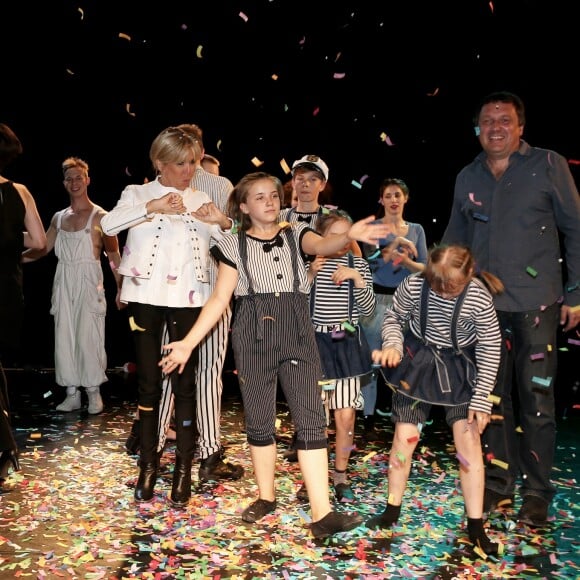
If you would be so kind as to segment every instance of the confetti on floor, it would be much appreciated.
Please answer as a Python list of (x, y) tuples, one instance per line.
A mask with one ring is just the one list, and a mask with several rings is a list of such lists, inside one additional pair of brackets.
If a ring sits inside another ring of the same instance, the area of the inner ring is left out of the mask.
[[(229, 461), (242, 464), (247, 472), (241, 480), (199, 485), (194, 465), (194, 493), (187, 510), (172, 509), (168, 503), (174, 447), (166, 447), (153, 501), (136, 505), (133, 493), (138, 471), (136, 456), (127, 455), (123, 445), (131, 425), (135, 399), (123, 399), (122, 387), (111, 385), (104, 414), (92, 417), (85, 412), (55, 413), (53, 400), (46, 401), (44, 395), (49, 389), (41, 384), (27, 388), (26, 410), (16, 410), (15, 429), (21, 443), (21, 471), (9, 475), (0, 493), (0, 577), (71, 578), (120, 580), (129, 578), (162, 579), (345, 579), (424, 578), (444, 580), (454, 578), (580, 578), (580, 493), (578, 483), (580, 473), (575, 448), (580, 416), (579, 410), (560, 426), (553, 480), (557, 490), (548, 527), (542, 531), (516, 523), (518, 499), (512, 509), (492, 515), (486, 524), (490, 538), (505, 545), (503, 555), (481, 559), (469, 543), (463, 522), (463, 500), (459, 486), (459, 466), (447, 426), (437, 418), (422, 430), (422, 445), (417, 448), (399, 524), (391, 530), (372, 531), (363, 526), (323, 541), (314, 541), (307, 527), (310, 516), (308, 505), (297, 501), (295, 495), (302, 482), (298, 464), (286, 461), (282, 456), (292, 434), (288, 409), (282, 400), (279, 405), (279, 459), (277, 477), (278, 509), (255, 525), (244, 524), (239, 514), (257, 494), (243, 428), (243, 413), (238, 396), (224, 399), (222, 419), (223, 440)], [(350, 472), (355, 501), (337, 505), (337, 509), (357, 510), (367, 518), (384, 509), (392, 428), (387, 414), (377, 417), (377, 428), (384, 442), (365, 443), (358, 434)], [(41, 434), (32, 440), (31, 433)]]

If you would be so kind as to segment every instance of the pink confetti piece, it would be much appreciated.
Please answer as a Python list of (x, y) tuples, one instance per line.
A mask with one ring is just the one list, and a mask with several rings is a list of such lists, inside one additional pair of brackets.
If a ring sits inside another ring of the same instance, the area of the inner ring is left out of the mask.
[(469, 198), (472, 203), (477, 206), (481, 206), (482, 204), (482, 202), (480, 201), (476, 201), (475, 198), (475, 194), (472, 192), (469, 193)]
[(346, 74), (344, 73), (334, 73), (333, 76), (334, 79), (341, 79), (345, 78)]
[(110, 268), (113, 270), (116, 270), (117, 268), (116, 264), (111, 260), (112, 261), (109, 261)]
[(313, 112), (313, 116), (317, 116), (320, 110), (320, 108), (318, 107), (316, 107)]
[(189, 295), (189, 303), (192, 304), (193, 304), (194, 300), (193, 299), (195, 292), (195, 290), (190, 290)]
[(130, 256), (131, 252), (128, 246), (125, 245), (123, 249), (123, 253)]
[(244, 12), (240, 11), (239, 13), (239, 17), (246, 22), (247, 22), (249, 18), (248, 17)]
[(540, 463), (540, 460), (538, 455), (535, 451), (531, 450), (530, 451), (530, 452), (533, 456), (537, 463)]
[(169, 281), (173, 281), (177, 280), (177, 276), (176, 275), (172, 275), (168, 274), (167, 276), (167, 280)]
[(300, 45), (304, 45), (306, 40), (306, 38), (304, 35), (301, 40), (299, 42)]
[(458, 451), (456, 454), (456, 457), (461, 464), (465, 467), (468, 468), (470, 464), (469, 463), (466, 458), (462, 456)]
[(359, 183), (362, 184), (364, 183), (367, 178), (368, 180), (369, 175), (367, 174), (364, 175), (359, 179)]
[(131, 273), (132, 272), (134, 276), (139, 276), (140, 274), (136, 267), (132, 267), (131, 269)]
[(576, 340), (576, 339), (569, 338), (568, 341), (569, 344), (578, 345), (580, 345), (580, 340)]
[(537, 353), (535, 354), (531, 354), (530, 357), (531, 360), (540, 360), (544, 359), (544, 353)]

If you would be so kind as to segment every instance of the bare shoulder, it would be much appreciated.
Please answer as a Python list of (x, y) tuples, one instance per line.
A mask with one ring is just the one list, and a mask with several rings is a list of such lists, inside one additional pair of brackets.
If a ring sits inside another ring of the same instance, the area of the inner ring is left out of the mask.
[(14, 187), (15, 187), (26, 206), (28, 207), (28, 204), (31, 203), (35, 204), (34, 198), (28, 188), (24, 184), (13, 182)]

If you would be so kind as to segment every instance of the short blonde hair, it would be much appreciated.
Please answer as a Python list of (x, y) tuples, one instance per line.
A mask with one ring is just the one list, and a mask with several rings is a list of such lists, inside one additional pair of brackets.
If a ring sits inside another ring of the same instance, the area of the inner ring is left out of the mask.
[(65, 175), (68, 170), (73, 168), (77, 168), (84, 172), (85, 176), (88, 176), (89, 172), (89, 166), (87, 162), (82, 159), (78, 157), (68, 157), (63, 161), (62, 166), (63, 175)]

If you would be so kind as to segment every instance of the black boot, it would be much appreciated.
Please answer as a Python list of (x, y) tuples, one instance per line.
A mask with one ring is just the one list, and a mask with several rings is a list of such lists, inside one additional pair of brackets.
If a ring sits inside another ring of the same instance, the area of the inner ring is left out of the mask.
[(140, 446), (139, 429), (139, 419), (135, 419), (132, 424), (130, 433), (125, 443), (125, 447), (129, 455), (134, 455), (138, 454)]
[(158, 408), (152, 410), (144, 411), (140, 409), (139, 429), (140, 451), (140, 459), (139, 463), (140, 471), (139, 476), (135, 490), (135, 498), (137, 502), (144, 502), (152, 500), (159, 467), (159, 456), (157, 452), (158, 440)]
[(12, 466), (12, 470), (15, 472), (20, 470), (19, 458), (18, 457), (18, 452), (14, 450), (6, 450), (1, 452), (0, 459), (0, 482), (7, 478), (10, 472), (10, 466)]
[(183, 457), (176, 451), (175, 469), (174, 467), (172, 488), (170, 497), (170, 501), (173, 506), (179, 508), (185, 507), (188, 503), (191, 497), (191, 487), (192, 479), (191, 474), (192, 464), (192, 460), (191, 456), (187, 457)]
[(139, 462), (140, 470), (138, 481), (135, 490), (135, 498), (137, 502), (146, 502), (152, 500), (154, 493), (154, 487), (156, 482), (158, 471), (158, 464), (156, 461), (152, 462), (144, 462)]

